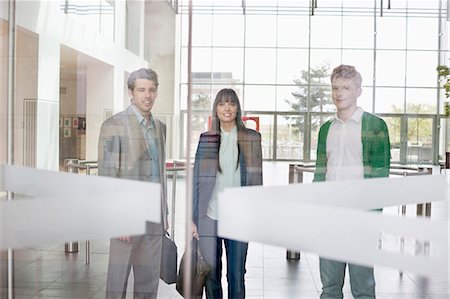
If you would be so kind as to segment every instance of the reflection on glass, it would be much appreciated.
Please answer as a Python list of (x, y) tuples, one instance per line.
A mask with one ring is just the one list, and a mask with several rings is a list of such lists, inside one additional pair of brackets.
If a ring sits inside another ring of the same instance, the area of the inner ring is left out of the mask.
[(405, 93), (403, 88), (385, 88), (377, 87), (375, 91), (375, 113), (404, 113)]
[[(208, 77), (212, 77), (211, 70), (211, 66), (212, 54), (210, 48), (192, 48), (192, 72), (198, 74), (198, 76), (193, 76), (192, 79), (195, 84), (197, 80), (202, 82)], [(186, 64), (187, 62), (187, 54), (186, 57)], [(187, 75), (186, 78), (187, 80)]]
[[(344, 16), (342, 28), (343, 32), (342, 36), (343, 38), (343, 48), (373, 48), (374, 42), (373, 29), (373, 16), (359, 17), (348, 16)], [(354, 65), (360, 69), (356, 64), (349, 63), (350, 65)], [(366, 78), (364, 74), (361, 72), (362, 77)]]
[(192, 119), (191, 126), (192, 130), (191, 137), (192, 135), (191, 141), (187, 140), (187, 112), (182, 110), (180, 117), (181, 117), (182, 131), (182, 142), (180, 143), (181, 147), (181, 158), (186, 160), (186, 150), (188, 142), (190, 142), (190, 157), (193, 159), (195, 156), (196, 147), (201, 133), (208, 130), (210, 128), (209, 124), (210, 124), (211, 111), (192, 111)]
[(298, 98), (293, 95), (298, 92), (299, 92), (299, 88), (302, 88), (299, 86), (292, 85), (290, 86), (278, 86), (276, 89), (276, 111), (294, 111), (298, 112), (300, 111), (304, 111), (304, 108), (303, 110), (299, 109), (295, 110), (293, 106), (297, 101), (298, 103)]
[[(406, 18), (394, 17), (390, 16), (378, 17), (376, 22), (377, 30), (377, 48), (382, 49), (406, 49)], [(416, 34), (420, 34), (420, 32), (416, 32)], [(395, 28), (395, 30), (392, 29)]]
[[(331, 70), (338, 66), (342, 63), (342, 58), (341, 54), (342, 54), (341, 50), (327, 49), (311, 49), (310, 54), (310, 65), (312, 69), (319, 68), (325, 65), (329, 67), (330, 73), (331, 75)], [(329, 84), (329, 79), (328, 82)]]
[(342, 46), (341, 40), (342, 30), (342, 21), (341, 17), (329, 16), (319, 16), (315, 15), (311, 20), (311, 47), (339, 48)]
[(277, 150), (276, 155), (277, 159), (303, 160), (303, 148), (305, 129), (304, 116), (284, 115), (282, 116), (278, 116), (277, 121)]
[(274, 129), (273, 116), (271, 115), (260, 114), (251, 112), (244, 113), (247, 116), (254, 116), (259, 117), (260, 127), (260, 132), (262, 140), (262, 147), (263, 159), (273, 159), (273, 135)]
[(276, 44), (276, 16), (272, 15), (246, 15), (245, 30), (246, 34), (245, 35), (246, 40), (245, 41), (246, 46), (265, 46), (274, 47)]
[(433, 118), (411, 117), (408, 120), (408, 124), (407, 163), (421, 163), (425, 162), (429, 163), (432, 162), (433, 158), (432, 135), (433, 131)]
[(245, 58), (245, 79), (246, 83), (269, 84), (274, 84), (276, 81), (276, 51), (273, 49), (251, 48), (247, 48)]
[(432, 88), (428, 89), (416, 88), (406, 88), (406, 112), (413, 114), (437, 114), (436, 108), (437, 98), (437, 90)]
[(379, 86), (403, 86), (405, 83), (405, 61), (406, 53), (402, 51), (377, 50), (376, 65), (376, 84)]
[(332, 117), (332, 113), (328, 115), (312, 115), (311, 118), (311, 135), (310, 140), (311, 138), (310, 147), (310, 159), (312, 160), (316, 160), (317, 156), (317, 147), (319, 130), (320, 126), (330, 119)]
[(212, 36), (212, 42), (214, 46), (237, 46), (242, 47), (244, 44), (244, 15), (213, 15)]
[(221, 82), (228, 84), (235, 84), (243, 82), (243, 68), (244, 48), (213, 48), (213, 52), (212, 57), (213, 62), (212, 69), (215, 75), (212, 79), (216, 84)]
[(211, 46), (212, 44), (212, 15), (194, 14), (192, 22), (192, 47), (199, 46)]
[(391, 149), (391, 161), (394, 162), (400, 162), (401, 140), (401, 117), (382, 117), (383, 119), (386, 123), (388, 127)]
[(437, 52), (423, 51), (408, 51), (406, 66), (407, 66), (407, 79), (406, 86), (429, 87), (436, 87), (437, 83), (437, 79), (436, 66), (438, 54)]
[(363, 79), (362, 84), (365, 85), (372, 85), (373, 79), (372, 81), (373, 75), (373, 63), (374, 55), (373, 50), (342, 50), (342, 64), (353, 65), (357, 68), (361, 75)]
[(275, 109), (276, 94), (275, 90), (276, 90), (275, 86), (270, 86), (266, 85), (262, 86), (245, 85), (245, 90), (243, 102), (243, 106), (245, 111), (274, 111)]
[(407, 47), (410, 49), (425, 49), (432, 50), (436, 49), (436, 43), (438, 39), (439, 27), (438, 18), (423, 18), (409, 17), (407, 24)]
[[(277, 20), (278, 24), (278, 33), (277, 37), (278, 47), (308, 47), (309, 43), (309, 23), (308, 18), (304, 17), (285, 15), (279, 15)], [(293, 29), (295, 29), (295, 35), (291, 34)]]
[(277, 84), (292, 84), (297, 79), (299, 79), (304, 71), (308, 71), (308, 50), (300, 49), (278, 49), (277, 54)]

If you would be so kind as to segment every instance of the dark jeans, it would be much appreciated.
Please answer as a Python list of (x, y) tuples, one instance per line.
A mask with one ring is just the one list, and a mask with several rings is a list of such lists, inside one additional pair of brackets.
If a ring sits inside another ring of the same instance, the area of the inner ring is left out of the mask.
[(238, 299), (245, 298), (245, 287), (244, 276), (246, 272), (245, 266), (248, 247), (248, 243), (217, 237), (217, 221), (206, 217), (199, 220), (200, 248), (205, 260), (209, 265), (211, 269), (206, 279), (206, 297), (209, 299), (219, 299), (223, 298), (223, 292), (221, 282), (223, 243), (225, 246), (227, 265), (228, 299)]

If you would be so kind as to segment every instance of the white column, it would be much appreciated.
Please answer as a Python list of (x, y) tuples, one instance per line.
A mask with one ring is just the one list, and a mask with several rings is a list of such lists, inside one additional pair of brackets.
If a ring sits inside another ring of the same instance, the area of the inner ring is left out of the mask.
[(60, 76), (60, 44), (58, 39), (52, 36), (47, 36), (42, 33), (39, 37), (38, 62), (38, 66), (37, 77), (38, 81), (37, 96), (37, 118), (36, 161), (36, 167), (41, 169), (58, 170), (59, 160), (59, 98)]

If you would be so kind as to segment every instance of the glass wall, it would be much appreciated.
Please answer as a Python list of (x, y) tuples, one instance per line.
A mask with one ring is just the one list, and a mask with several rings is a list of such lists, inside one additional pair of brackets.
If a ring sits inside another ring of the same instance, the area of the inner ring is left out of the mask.
[[(312, 16), (307, 2), (269, 1), (263, 3), (256, 1), (247, 1), (243, 6), (239, 4), (194, 6), (193, 25), (193, 74), (204, 74), (201, 89), (209, 89), (211, 98), (221, 87), (230, 86), (238, 89), (244, 109), (249, 113), (269, 113), (275, 117), (269, 122), (275, 124), (272, 142), (274, 147), (265, 158), (271, 160), (292, 160), (311, 161), (315, 159), (315, 134), (321, 121), (314, 113), (333, 113), (334, 107), (330, 100), (329, 76), (333, 68), (341, 64), (355, 65), (363, 76), (363, 92), (358, 103), (365, 110), (387, 118), (394, 117), (398, 120), (404, 117), (405, 130), (401, 131), (390, 121), (389, 130), (401, 135), (393, 141), (393, 162), (406, 163), (435, 163), (443, 153), (439, 151), (439, 121), (433, 121), (436, 115), (442, 116), (440, 104), (443, 100), (439, 90), (436, 66), (445, 62), (448, 56), (446, 37), (445, 8), (441, 1), (397, 1), (389, 7), (380, 8), (380, 3), (367, 1), (320, 1)], [(180, 26), (181, 74), (186, 74), (187, 28), (186, 1), (181, 1)], [(413, 124), (409, 118), (419, 118), (426, 124), (414, 138), (424, 141), (418, 144), (410, 140)], [(180, 89), (184, 90), (187, 81), (185, 76), (180, 76)], [(411, 145), (429, 154), (415, 155)], [(185, 95), (180, 93), (181, 109), (185, 109)], [(216, 74), (226, 75), (229, 80), (219, 80)], [(195, 95), (200, 87), (194, 85), (193, 90)]]
[[(261, 132), (264, 181), (255, 184), (285, 185), (288, 181), (287, 161), (315, 162), (319, 127), (334, 115), (329, 78), (332, 69), (339, 64), (354, 64), (363, 76), (363, 92), (358, 103), (364, 110), (382, 116), (389, 128), (392, 162), (407, 164), (436, 164), (448, 147), (444, 142), (450, 131), (443, 115), (443, 93), (437, 80), (436, 65), (449, 63), (445, 1), (392, 1), (392, 7), (381, 9), (378, 1), (320, 0), (313, 11), (308, 1), (260, 1), (254, 0), (194, 1), (191, 87), (188, 81), (188, 1), (42, 0), (18, 1), (0, 0), (0, 213), (0, 298), (104, 298), (111, 285), (110, 270), (121, 264), (119, 273), (130, 272), (128, 255), (123, 263), (110, 257), (119, 252), (151, 252), (138, 246), (143, 243), (150, 246), (158, 260), (166, 230), (178, 247), (178, 264), (192, 237), (191, 206), (192, 184), (190, 171), (201, 133), (211, 129), (211, 108), (216, 95), (224, 86), (235, 89), (244, 110), (245, 125)], [(291, 284), (303, 274), (305, 267), (286, 263), (286, 248), (253, 242), (249, 250), (249, 298), (292, 298), (291, 285), (296, 295), (305, 292), (303, 282)], [(136, 89), (128, 84), (129, 75), (136, 70), (150, 67), (158, 73), (159, 86), (151, 82), (150, 88)], [(311, 297), (318, 297), (318, 256), (313, 256), (306, 266), (311, 269)], [(159, 283), (158, 298), (180, 298), (173, 284), (166, 284), (153, 275)], [(130, 104), (138, 92), (144, 95), (144, 106), (151, 106), (151, 117)], [(128, 297), (138, 291), (136, 270), (117, 293), (128, 287)], [(10, 31), (8, 8), (14, 2), (16, 6), (14, 31)], [(159, 238), (153, 245), (139, 239), (143, 235)], [(259, 162), (258, 147), (249, 154)], [(14, 52), (9, 52), (11, 36), (15, 42)], [(413, 295), (423, 294), (423, 288), (418, 286)], [(4, 165), (10, 159), (16, 171)], [(156, 146), (161, 156), (151, 155)], [(99, 171), (99, 159), (106, 165)], [(215, 179), (216, 171), (205, 179)], [(13, 73), (7, 66), (13, 61)], [(152, 265), (150, 272), (161, 267)], [(113, 248), (116, 241), (123, 246)], [(131, 173), (127, 178), (120, 171)]]

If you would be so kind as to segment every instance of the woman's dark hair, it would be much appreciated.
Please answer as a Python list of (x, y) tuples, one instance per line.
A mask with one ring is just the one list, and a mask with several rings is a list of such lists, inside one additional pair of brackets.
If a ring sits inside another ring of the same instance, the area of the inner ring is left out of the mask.
[[(220, 127), (220, 121), (217, 115), (217, 107), (220, 102), (230, 102), (236, 104), (237, 109), (236, 116), (236, 125), (238, 132), (238, 139), (239, 137), (239, 131), (244, 130), (245, 126), (242, 120), (242, 111), (240, 103), (236, 93), (233, 89), (225, 88), (218, 92), (216, 96), (213, 104), (212, 117), (212, 131), (219, 135), (219, 150), (221, 142)], [(236, 169), (238, 168), (239, 164), (239, 157), (240, 149), (238, 143), (238, 156), (237, 160)], [(221, 169), (219, 158), (217, 158), (218, 168), (219, 172), (222, 173), (222, 167)]]

